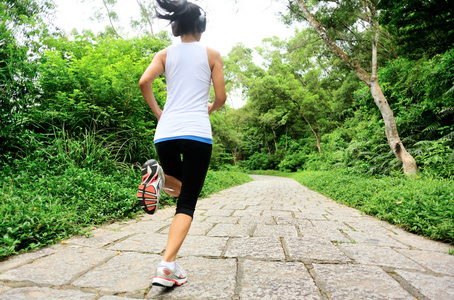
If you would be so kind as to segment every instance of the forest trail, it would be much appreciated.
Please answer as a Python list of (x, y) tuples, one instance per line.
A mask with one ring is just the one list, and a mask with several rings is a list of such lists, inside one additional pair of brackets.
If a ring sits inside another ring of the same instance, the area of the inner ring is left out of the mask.
[(254, 181), (222, 191), (208, 198), (199, 200), (193, 224), (177, 260), (188, 273), (188, 283), (182, 286), (170, 289), (149, 286), (165, 247), (168, 229), (175, 207), (168, 207), (151, 216), (145, 215), (139, 218), (94, 229), (89, 237), (74, 237), (54, 246), (17, 256), (0, 263), (0, 299), (92, 299), (113, 300), (146, 298), (151, 299), (413, 299), (454, 299), (454, 256), (446, 254), (454, 247), (413, 235), (387, 223), (362, 214), (356, 210), (339, 204), (301, 185), (292, 179), (268, 176), (252, 175)]

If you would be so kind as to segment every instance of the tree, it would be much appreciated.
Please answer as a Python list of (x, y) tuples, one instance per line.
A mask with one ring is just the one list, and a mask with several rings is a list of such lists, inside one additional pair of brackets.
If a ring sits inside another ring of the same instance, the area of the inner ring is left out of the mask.
[(23, 126), (26, 112), (32, 107), (38, 91), (36, 87), (37, 69), (35, 62), (41, 47), (37, 37), (44, 37), (47, 33), (47, 29), (41, 20), (50, 16), (54, 1), (40, 0), (9, 0), (0, 2), (0, 148), (7, 152), (21, 145), (17, 141), (22, 134)]
[[(406, 150), (399, 136), (395, 119), (392, 111), (379, 85), (377, 72), (378, 66), (378, 55), (379, 37), (382, 32), (378, 21), (379, 13), (377, 6), (380, 0), (375, 1), (369, 0), (336, 2), (334, 9), (346, 9), (343, 14), (344, 19), (333, 17), (332, 22), (340, 22), (343, 26), (347, 25), (348, 32), (356, 34), (356, 29), (364, 25), (365, 32), (369, 37), (372, 47), (372, 61), (370, 74), (364, 69), (356, 57), (352, 58), (337, 44), (327, 29), (328, 26), (324, 25), (317, 21), (311, 13), (305, 1), (301, 0), (297, 0), (298, 7), (304, 17), (320, 36), (324, 42), (334, 54), (342, 60), (368, 87), (374, 100), (382, 115), (385, 125), (385, 131), (388, 141), (389, 146), (395, 155), (403, 164), (404, 172), (409, 175), (413, 175), (417, 173), (417, 168), (415, 159)], [(321, 14), (332, 11), (332, 1), (330, 6), (321, 5), (318, 12)], [(344, 48), (357, 47), (357, 44), (350, 43), (342, 43), (340, 38), (338, 42), (340, 42)], [(290, 1), (290, 7), (294, 9), (294, 1)], [(338, 36), (342, 36), (342, 32), (338, 32)], [(324, 1), (314, 1), (318, 4)]]
[(155, 10), (155, 6), (154, 2), (150, 1), (147, 6), (142, 0), (136, 0), (136, 1), (140, 8), (141, 14), (141, 20), (139, 21), (133, 20), (132, 22), (132, 26), (134, 27), (138, 27), (142, 24), (147, 24), (149, 28), (149, 32), (151, 36), (154, 36), (153, 23), (153, 13)]
[[(102, 5), (98, 7), (94, 14), (94, 18), (100, 22), (104, 20), (107, 17), (109, 24), (106, 28), (104, 33), (101, 34), (104, 36), (114, 36), (118, 38), (123, 38), (121, 27), (118, 26), (118, 22), (120, 19), (119, 15), (116, 11), (117, 0), (95, 0), (95, 2), (100, 2)], [(130, 24), (132, 28), (141, 32), (141, 34), (144, 30), (146, 35), (155, 36), (155, 33), (153, 29), (153, 22), (155, 7), (154, 1), (135, 0), (140, 11), (140, 19), (131, 18)], [(148, 26), (148, 31), (143, 29)], [(91, 0), (81, 0), (86, 2)]]
[[(244, 123), (244, 119), (247, 118), (246, 114), (240, 113), (240, 111), (232, 109), (225, 105), (223, 108), (210, 115), (210, 118), (212, 125), (214, 144), (213, 162), (216, 161), (218, 166), (228, 163), (236, 165), (241, 156), (241, 149), (242, 131)], [(215, 148), (220, 149), (218, 150), (223, 153), (217, 153)], [(228, 154), (228, 160), (224, 157)], [(217, 148), (216, 145), (220, 145)]]

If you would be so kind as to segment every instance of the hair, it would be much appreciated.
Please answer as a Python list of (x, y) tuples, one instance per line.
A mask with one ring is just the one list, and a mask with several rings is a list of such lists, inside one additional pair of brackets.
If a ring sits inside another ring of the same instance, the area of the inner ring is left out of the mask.
[(189, 2), (186, 0), (156, 0), (158, 6), (156, 6), (156, 16), (161, 19), (169, 20), (172, 27), (173, 34), (176, 36), (187, 34), (202, 32), (204, 31), (204, 23), (202, 27), (199, 26), (201, 13), (201, 7), (196, 4)]

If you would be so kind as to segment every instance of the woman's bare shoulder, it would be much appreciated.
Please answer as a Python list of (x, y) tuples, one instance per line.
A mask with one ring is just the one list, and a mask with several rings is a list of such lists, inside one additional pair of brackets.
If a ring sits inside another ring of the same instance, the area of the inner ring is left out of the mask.
[(221, 57), (221, 53), (219, 53), (219, 51), (210, 47), (207, 47), (207, 49), (208, 55), (217, 56)]
[(209, 61), (211, 66), (216, 63), (219, 62), (223, 63), (222, 62), (222, 58), (220, 52), (212, 48), (208, 47), (207, 48), (207, 52)]
[(162, 50), (155, 54), (154, 58), (153, 56), (153, 61), (159, 62), (160, 63), (165, 67), (168, 49), (166, 48)]

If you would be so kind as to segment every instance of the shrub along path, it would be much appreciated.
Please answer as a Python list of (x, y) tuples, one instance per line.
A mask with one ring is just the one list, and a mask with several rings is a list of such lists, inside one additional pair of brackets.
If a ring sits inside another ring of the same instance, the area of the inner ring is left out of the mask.
[(454, 299), (454, 256), (447, 253), (454, 247), (410, 234), (385, 222), (360, 214), (357, 210), (338, 204), (327, 198), (302, 186), (293, 179), (254, 175), (255, 181), (225, 190), (200, 201), (189, 235), (182, 247), (178, 261), (188, 271), (188, 284), (170, 289), (148, 286), (165, 247), (169, 224), (174, 211), (173, 206), (161, 210), (155, 215), (94, 229), (90, 237), (74, 237), (58, 245), (14, 257), (0, 263), (0, 299), (97, 299), (108, 300), (133, 298), (166, 299), (423, 299)]

